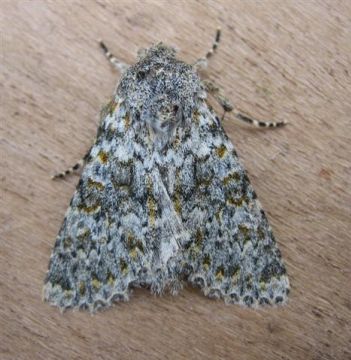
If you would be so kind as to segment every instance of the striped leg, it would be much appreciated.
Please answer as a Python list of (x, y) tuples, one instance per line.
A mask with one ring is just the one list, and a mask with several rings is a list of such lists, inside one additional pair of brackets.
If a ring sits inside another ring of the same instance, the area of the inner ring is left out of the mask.
[(110, 62), (114, 67), (116, 69), (121, 72), (122, 72), (128, 68), (129, 66), (126, 64), (118, 60), (109, 50), (102, 40), (99, 43), (105, 55)]
[(287, 124), (288, 122), (284, 120), (285, 121), (275, 122), (271, 122), (261, 121), (247, 117), (247, 116), (242, 114), (238, 112), (235, 113), (236, 118), (242, 121), (252, 125), (256, 127), (260, 127), (264, 128), (264, 127), (268, 128), (281, 127)]
[[(234, 107), (230, 102), (223, 94), (219, 87), (213, 82), (209, 80), (205, 80), (202, 82), (204, 86), (206, 91), (212, 95), (215, 99), (222, 107), (224, 111), (222, 118), (222, 122), (226, 113), (233, 111)], [(235, 117), (240, 120), (247, 123), (257, 127), (265, 127), (270, 128), (277, 127), (281, 127), (287, 124), (287, 121), (273, 122), (260, 121), (255, 119), (253, 119), (236, 111), (235, 113)]]
[(205, 57), (198, 59), (194, 64), (194, 66), (196, 69), (205, 68), (207, 67), (209, 58), (212, 57), (212, 56), (218, 47), (218, 45), (220, 41), (221, 33), (221, 29), (219, 28), (217, 28), (215, 39), (215, 41), (214, 41), (211, 49), (206, 53)]
[(75, 165), (69, 168), (62, 172), (58, 173), (57, 173), (50, 178), (53, 180), (58, 179), (62, 179), (71, 174), (76, 172), (85, 165), (85, 163), (87, 160), (89, 156), (91, 148), (89, 150), (82, 159), (78, 161)]
[(227, 112), (231, 112), (234, 108), (234, 107), (229, 100), (223, 94), (219, 87), (212, 81), (208, 80), (205, 80), (202, 82), (204, 86), (206, 91), (212, 95), (215, 99), (222, 107), (224, 112), (222, 118), (223, 121), (225, 115)]

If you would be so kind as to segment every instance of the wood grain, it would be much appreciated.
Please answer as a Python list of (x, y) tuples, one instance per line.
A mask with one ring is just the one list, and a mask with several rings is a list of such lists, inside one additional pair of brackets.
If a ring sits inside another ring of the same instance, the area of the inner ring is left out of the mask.
[[(0, 275), (0, 359), (326, 359), (351, 359), (351, 267), (351, 190), (350, 186), (351, 124), (351, 1), (301, 1), (164, 1), (160, 0), (107, 2), (99, 0), (55, 1), (2, 0), (0, 6), (1, 52), (0, 75), (1, 134)], [(179, 296), (153, 297), (145, 290), (135, 291), (130, 302), (121, 304), (92, 316), (85, 312), (68, 312), (63, 314), (41, 301), (41, 290), (54, 240), (77, 181), (76, 175), (60, 182), (52, 182), (49, 175), (75, 163), (87, 150), (95, 134), (100, 106), (108, 101), (119, 76), (107, 63), (96, 43), (101, 37), (122, 60), (132, 63), (138, 49), (161, 40), (180, 49), (179, 56), (190, 63), (203, 54), (211, 44), (215, 28), (219, 24), (223, 27), (223, 40), (205, 75), (220, 84), (227, 95), (241, 110), (261, 119), (289, 120), (289, 126), (275, 131), (256, 130), (237, 123), (229, 115), (223, 124), (239, 153), (270, 220), (287, 266), (292, 286), (289, 305), (280, 309), (249, 310), (204, 298), (197, 289), (186, 288)]]

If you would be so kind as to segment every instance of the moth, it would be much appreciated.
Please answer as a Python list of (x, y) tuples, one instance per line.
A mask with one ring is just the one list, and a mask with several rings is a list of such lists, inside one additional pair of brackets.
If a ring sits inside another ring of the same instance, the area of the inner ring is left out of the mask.
[[(85, 308), (92, 311), (110, 305), (115, 301), (126, 301), (134, 287), (149, 287), (152, 293), (160, 294), (166, 291), (176, 295), (186, 283), (199, 287), (206, 296), (246, 306), (286, 303), (290, 283), (281, 256), (267, 219), (234, 148), (223, 128), (220, 119), (208, 103), (208, 95), (212, 94), (226, 112), (233, 111), (233, 107), (214, 83), (199, 79), (198, 70), (204, 67), (217, 48), (220, 38), (219, 29), (211, 50), (194, 64), (187, 64), (177, 58), (175, 49), (160, 43), (139, 52), (137, 62), (130, 66), (122, 63), (109, 51), (104, 43), (100, 44), (107, 57), (116, 68), (122, 71), (122, 77), (109, 104), (103, 108), (95, 142), (84, 158), (84, 168), (54, 245), (44, 286), (44, 300), (61, 308)], [(236, 117), (253, 125), (273, 127), (282, 126), (285, 122), (269, 123), (254, 120), (236, 112)], [(80, 168), (79, 164), (54, 177), (62, 177)]]

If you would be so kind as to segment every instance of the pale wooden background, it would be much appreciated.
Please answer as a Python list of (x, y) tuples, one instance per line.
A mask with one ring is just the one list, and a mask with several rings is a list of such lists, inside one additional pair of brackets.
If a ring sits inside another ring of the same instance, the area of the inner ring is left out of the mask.
[[(49, 1), (1, 0), (0, 5), (1, 52), (0, 72), (1, 116), (0, 297), (0, 359), (325, 359), (351, 359), (351, 291), (350, 287), (351, 225), (350, 157), (351, 153), (351, 1), (311, 1), (172, 1)], [(161, 40), (180, 49), (180, 57), (189, 62), (204, 54), (211, 43), (217, 24), (223, 27), (223, 41), (206, 74), (221, 84), (225, 93), (243, 111), (263, 119), (290, 120), (290, 126), (274, 131), (258, 131), (236, 123), (229, 115), (224, 124), (250, 174), (251, 179), (268, 214), (289, 272), (292, 290), (289, 305), (281, 309), (249, 310), (204, 298), (198, 290), (186, 289), (177, 297), (156, 298), (144, 290), (135, 291), (130, 301), (93, 316), (85, 312), (61, 312), (41, 302), (41, 289), (54, 239), (78, 179), (76, 175), (60, 182), (51, 182), (50, 175), (71, 165), (86, 152), (95, 134), (100, 106), (108, 101), (119, 77), (105, 60), (96, 41), (102, 37), (119, 57), (129, 63), (134, 59), (138, 48)]]

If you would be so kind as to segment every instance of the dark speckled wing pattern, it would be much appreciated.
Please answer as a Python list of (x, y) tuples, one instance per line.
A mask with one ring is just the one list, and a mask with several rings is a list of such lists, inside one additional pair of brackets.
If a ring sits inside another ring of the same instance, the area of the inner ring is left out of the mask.
[[(62, 308), (77, 307), (93, 310), (106, 305), (110, 305), (113, 300), (127, 300), (131, 286), (149, 285), (154, 293), (159, 293), (168, 287), (172, 292), (176, 292), (180, 283), (178, 279), (179, 269), (177, 257), (181, 254), (179, 247), (186, 235), (174, 211), (162, 181), (150, 148), (151, 140), (147, 130), (139, 128), (137, 123), (132, 123), (123, 105), (112, 102), (112, 110), (103, 121), (98, 132), (97, 140), (91, 150), (85, 167), (57, 238), (50, 262), (44, 289), (44, 298), (51, 303)], [(146, 143), (144, 139), (150, 139), (150, 144)]]
[(188, 138), (186, 136), (179, 141), (178, 158), (184, 159), (182, 163), (168, 170), (176, 177), (173, 181), (176, 185), (168, 188), (185, 228), (189, 231), (190, 241), (184, 246), (185, 260), (189, 269), (189, 281), (193, 284), (201, 287), (205, 295), (217, 298), (223, 298), (226, 302), (252, 306), (267, 304), (277, 304), (286, 302), (289, 289), (289, 283), (280, 253), (265, 214), (250, 183), (245, 170), (239, 161), (233, 146), (224, 131), (217, 116), (203, 103), (194, 115)]
[(192, 115), (190, 126), (177, 128), (172, 141), (163, 149), (153, 150), (153, 134), (136, 121), (132, 121), (123, 103), (117, 99), (110, 104), (111, 109), (101, 124), (96, 141), (91, 150), (85, 167), (57, 238), (51, 259), (44, 289), (44, 299), (62, 308), (76, 307), (94, 309), (111, 304), (114, 300), (127, 300), (131, 287), (149, 285), (154, 293), (161, 293), (165, 288), (176, 294), (184, 279), (201, 288), (206, 296), (222, 298), (226, 301), (250, 306), (282, 303), (286, 301), (289, 286), (286, 272), (269, 225), (244, 169), (240, 164), (234, 149), (215, 114), (202, 102)]

